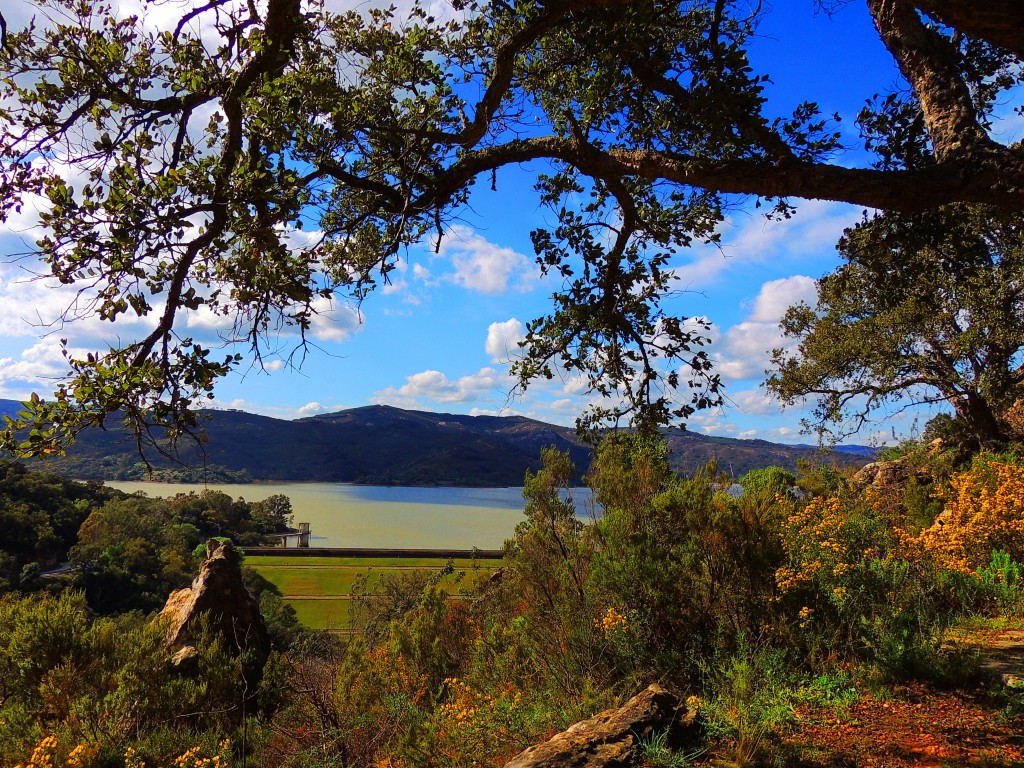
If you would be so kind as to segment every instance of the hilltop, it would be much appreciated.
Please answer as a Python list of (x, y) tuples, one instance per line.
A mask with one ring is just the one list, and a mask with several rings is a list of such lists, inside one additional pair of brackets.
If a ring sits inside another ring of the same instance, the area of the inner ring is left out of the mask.
[[(344, 482), (381, 485), (519, 486), (527, 469), (537, 470), (541, 447), (552, 445), (570, 453), (581, 474), (589, 464), (589, 448), (581, 443), (573, 429), (518, 416), (472, 416), (411, 411), (388, 406), (368, 406), (289, 421), (235, 410), (203, 412), (207, 443), (181, 445), (183, 467), (159, 456), (148, 456), (161, 480)], [(752, 469), (773, 465), (794, 469), (799, 459), (821, 459), (818, 448), (709, 436), (673, 428), (666, 433), (674, 470), (688, 474), (713, 458), (735, 478)], [(117, 429), (85, 431), (65, 458), (46, 462), (53, 470), (82, 479), (144, 479), (148, 473), (133, 441)], [(843, 465), (860, 465), (870, 460), (870, 448), (836, 452), (827, 458)], [(0, 400), (0, 413), (17, 409), (17, 402)]]

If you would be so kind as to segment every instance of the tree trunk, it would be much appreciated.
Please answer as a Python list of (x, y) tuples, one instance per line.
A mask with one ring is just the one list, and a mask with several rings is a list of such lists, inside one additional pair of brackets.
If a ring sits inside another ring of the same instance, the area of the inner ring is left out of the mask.
[(1007, 437), (1006, 432), (985, 398), (976, 393), (969, 393), (951, 401), (958, 416), (968, 427), (983, 448), (989, 448), (1006, 441)]

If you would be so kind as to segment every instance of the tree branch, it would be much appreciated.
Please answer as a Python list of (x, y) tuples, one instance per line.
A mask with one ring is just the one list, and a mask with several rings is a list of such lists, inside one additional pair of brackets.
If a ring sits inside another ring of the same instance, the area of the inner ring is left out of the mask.
[(967, 86), (962, 77), (952, 45), (935, 30), (925, 26), (911, 0), (866, 0), (881, 39), (895, 59), (901, 71), (910, 83), (920, 103), (935, 155), (939, 161), (965, 157), (994, 149), (995, 145), (978, 121), (978, 114)]
[(1024, 61), (1024, 4), (1018, 0), (985, 0), (981, 2), (966, 2), (962, 0), (913, 0), (917, 8), (943, 24), (960, 31), (971, 37), (984, 40), (1013, 53)]

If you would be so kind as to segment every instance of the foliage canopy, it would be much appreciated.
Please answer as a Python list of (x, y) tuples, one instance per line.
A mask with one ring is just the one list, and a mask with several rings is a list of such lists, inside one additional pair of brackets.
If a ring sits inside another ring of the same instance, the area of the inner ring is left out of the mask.
[(891, 213), (869, 217), (846, 232), (839, 246), (845, 265), (819, 281), (817, 308), (802, 303), (789, 309), (781, 323), (785, 334), (800, 341), (795, 353), (780, 348), (773, 353), (775, 370), (766, 387), (788, 404), (807, 396), (818, 398), (814, 419), (820, 432), (837, 425), (841, 435), (855, 432), (872, 412), (888, 403), (949, 403), (973, 439), (985, 446), (1011, 437), (1006, 417), (1021, 395), (1020, 351), (1024, 346), (1024, 244), (1021, 215), (985, 206), (951, 205), (937, 210), (911, 214)]
[[(40, 428), (6, 443), (23, 452), (43, 452), (121, 409), (141, 436), (149, 425), (189, 426), (183, 418), (241, 358), (217, 356), (183, 331), (186, 315), (200, 311), (233, 318), (237, 340), (249, 343), (258, 361), (267, 332), (286, 325), (304, 332), (327, 301), (344, 294), (360, 300), (393, 269), (405, 247), (444, 235), (478, 181), (514, 163), (546, 162), (536, 184), (541, 201), (556, 213), (556, 225), (532, 233), (541, 270), (562, 279), (551, 313), (532, 322), (516, 372), (522, 385), (563, 368), (579, 370), (614, 405), (594, 416), (661, 421), (719, 402), (719, 382), (706, 352), (703, 322), (668, 315), (661, 303), (671, 288), (670, 253), (696, 240), (713, 240), (727, 194), (758, 195), (788, 214), (788, 196), (840, 200), (875, 208), (916, 210), (962, 200), (1019, 208), (1024, 197), (1022, 150), (993, 139), (989, 117), (999, 95), (1019, 84), (1024, 12), (1015, 0), (997, 0), (981, 7), (958, 0), (865, 0), (882, 40), (903, 73), (910, 90), (875, 100), (858, 118), (874, 167), (848, 167), (834, 158), (841, 148), (838, 125), (808, 102), (778, 120), (765, 114), (764, 73), (754, 72), (745, 53), (763, 8), (725, 0), (515, 0), (509, 3), (455, 0), (445, 19), (416, 4), (404, 19), (392, 9), (334, 13), (314, 2), (269, 0), (265, 6), (228, 0), (184, 5), (175, 28), (156, 33), (139, 19), (84, 0), (37, 0), (44, 23), (8, 31), (0, 60), (0, 216), (8, 216), (37, 194), (49, 201), (39, 251), (55, 277), (82, 290), (68, 317), (89, 312), (111, 321), (130, 314), (153, 319), (147, 336), (80, 359), (69, 353), (70, 375), (50, 402), (33, 402), (27, 420)], [(299, 228), (317, 232), (310, 244), (294, 245)]]

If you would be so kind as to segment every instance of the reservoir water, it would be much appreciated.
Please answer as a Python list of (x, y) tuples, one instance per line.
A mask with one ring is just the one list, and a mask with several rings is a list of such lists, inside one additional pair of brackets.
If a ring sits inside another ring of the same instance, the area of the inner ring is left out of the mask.
[[(107, 481), (106, 485), (130, 493), (141, 491), (152, 497), (202, 491), (207, 488), (250, 501), (262, 500), (273, 494), (283, 494), (291, 498), (295, 523), (308, 521), (311, 525), (311, 546), (332, 547), (499, 549), (523, 518), (522, 488), (447, 488), (362, 486), (328, 483), (213, 484), (206, 485), (131, 481)], [(571, 489), (579, 517), (590, 517), (589, 488)]]

